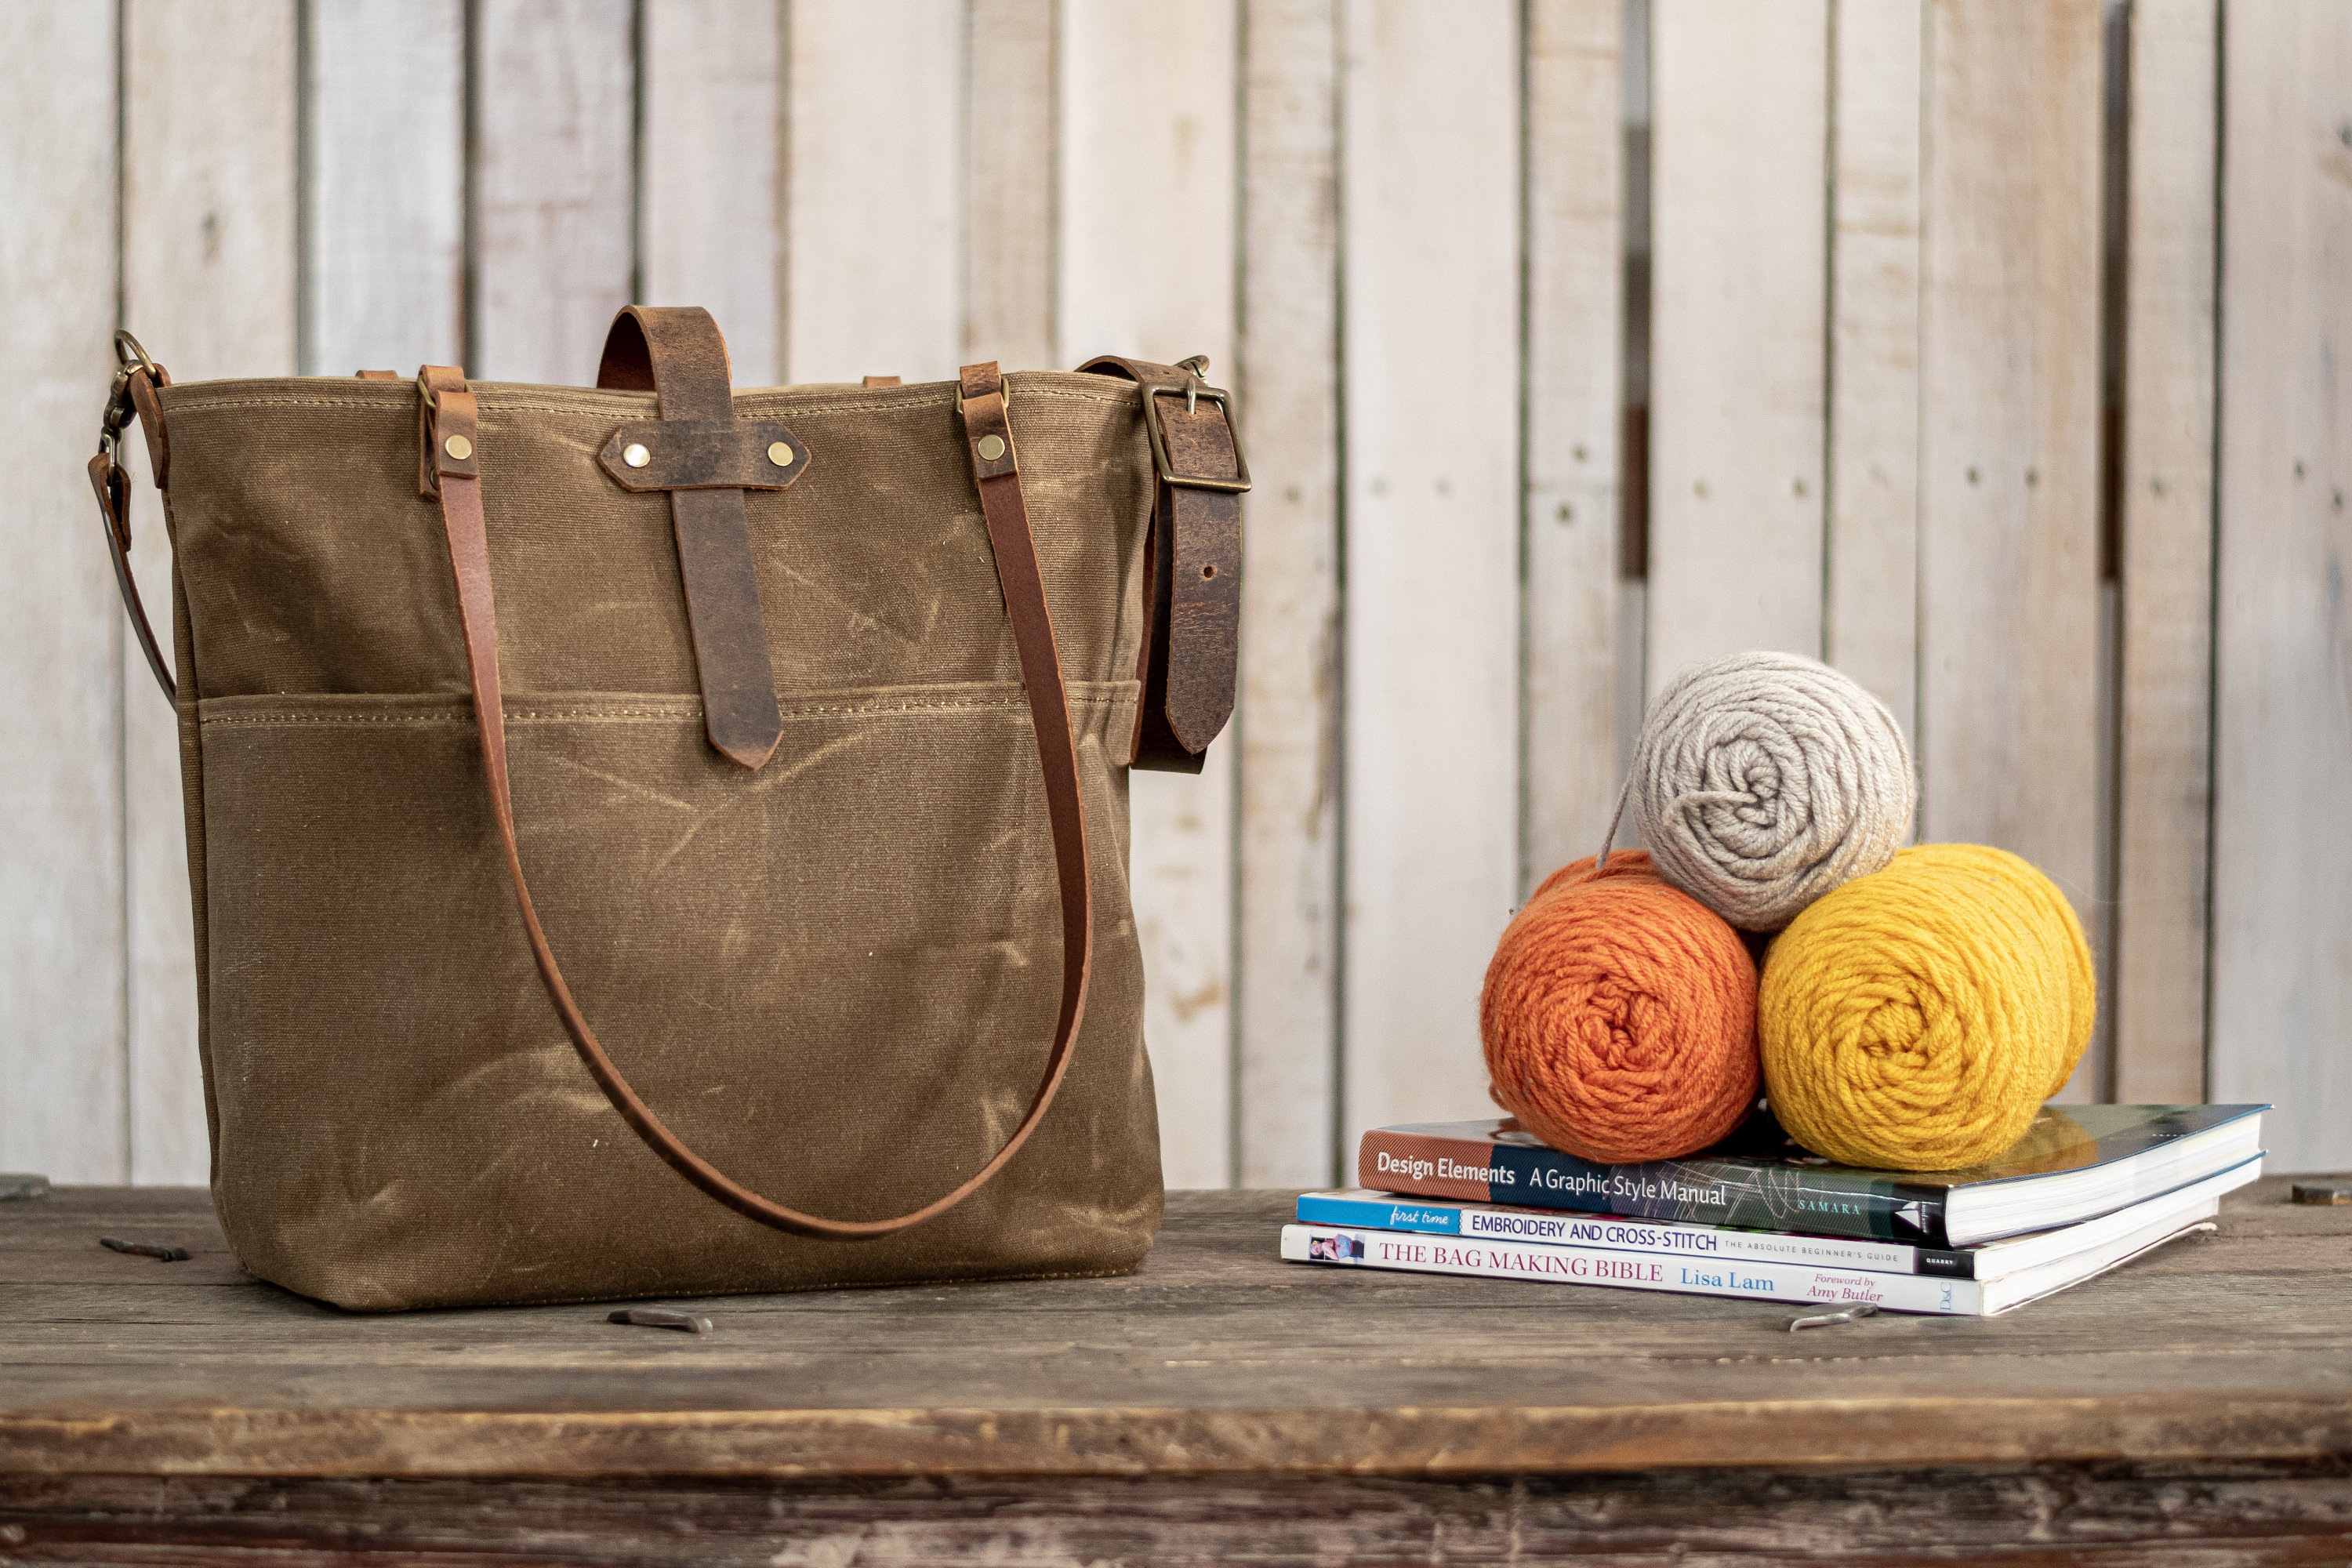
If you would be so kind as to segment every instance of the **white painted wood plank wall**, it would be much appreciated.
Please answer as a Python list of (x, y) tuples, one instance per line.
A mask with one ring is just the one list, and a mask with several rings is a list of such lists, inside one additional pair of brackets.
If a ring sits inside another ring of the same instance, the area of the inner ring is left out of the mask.
[[(2105, 930), (2098, 864), (2099, 342), (2101, 116), (2100, 0), (1930, 0), (1925, 70), (1920, 476), (1918, 742), (1923, 839), (1990, 843), (2024, 856), (2059, 883), (2094, 934)], [(2068, 1097), (2098, 1099), (2104, 1067), (2089, 1054)]]
[[(123, 314), (185, 363), (226, 376), (289, 375), (297, 367), (298, 16), (290, 3), (214, 10), (160, 0), (128, 0), (124, 15)], [(198, 1058), (193, 931), (177, 722), (170, 706), (138, 676), (145, 662), (127, 626), (122, 628), (128, 1003), (126, 1070), (130, 1180), (162, 1183), (203, 1181), (210, 1169)], [(127, 466), (150, 526), (134, 533), (133, 566), (160, 624), (173, 568), (142, 440)]]
[(2352, 82), (2352, 11), (2329, 0), (2284, 0), (2225, 11), (2220, 481), (2211, 1066), (2214, 1096), (2276, 1101), (2282, 1113), (2264, 1131), (2279, 1170), (2352, 1166), (2352, 845), (2337, 821), (2339, 785), (2352, 774), (2352, 631), (2345, 587), (2352, 547), (2352, 401), (2343, 381), (2352, 329), (2352, 145), (2344, 135), (2347, 84)]
[(1476, 1001), (1485, 965), (1518, 896), (1518, 329), (1520, 165), (1517, 13), (1495, 0), (1434, 8), (1402, 0), (1349, 0), (1343, 12), (1341, 141), (1345, 436), (1344, 785), (1345, 1049), (1341, 1106), (1345, 1135), (1384, 1122), (1473, 1117), (1489, 1110), (1477, 1035)]
[[(129, 693), (146, 707), (164, 706), (142, 658), (125, 667), (117, 593), (81, 472), (114, 362), (110, 342), (118, 312), (116, 205), (117, 19), (106, 0), (0, 9), (0, 99), (10, 120), (0, 150), (0, 287), (13, 304), (0, 354), (8, 384), (20, 390), (14, 416), (0, 422), (0, 462), (24, 480), (0, 517), (8, 570), (0, 573), (0, 673), (12, 694), (0, 740), (0, 929), (7, 937), (0, 994), (0, 1166), (48, 1172), (60, 1181), (120, 1182), (129, 1175), (121, 729), (126, 677), (146, 683)], [(134, 531), (161, 527), (152, 492), (134, 498)]]
[[(613, 310), (630, 298), (709, 305), (729, 333), (739, 384), (1071, 363), (1096, 352), (1210, 356), (1239, 398), (1261, 489), (1249, 501), (1241, 708), (1201, 778), (1137, 778), (1134, 871), (1171, 1183), (1329, 1181), (1369, 1122), (1481, 1113), (1474, 1000), (1492, 940), (1530, 879), (1593, 847), (1622, 767), (1617, 696), (1705, 655), (1760, 643), (1826, 652), (1918, 727), (1926, 836), (2002, 842), (2057, 875), (2099, 932), (2115, 1039), (2074, 1092), (2189, 1099), (2215, 1095), (2279, 1100), (2272, 1145), (2284, 1165), (2352, 1162), (2352, 1084), (2340, 1065), (2352, 956), (2329, 801), (2352, 756), (2338, 669), (2346, 414), (2330, 380), (2350, 235), (2337, 105), (2352, 86), (2352, 40), (2329, 0), (2131, 0), (2118, 578), (2100, 581), (2101, 0), (1229, 0), (1157, 11), (1097, 0), (67, 0), (0, 9), (2, 287), (19, 305), (0, 359), (25, 410), (0, 440), (35, 486), (0, 521), (17, 565), (0, 594), (0, 664), (27, 699), (0, 716), (0, 1164), (71, 1180), (199, 1180), (205, 1169), (171, 716), (124, 640), (79, 468), (119, 314), (187, 378), (465, 363), (481, 377), (586, 382)], [(1623, 486), (1647, 487), (1647, 592), (1619, 578)], [(1624, 287), (1628, 216), (1648, 203), (1656, 274), (1646, 319)], [(151, 599), (169, 578), (152, 489), (134, 503)], [(1621, 468), (1628, 392), (1647, 397), (1652, 461)], [(1655, 170), (1627, 169), (1620, 120), (1643, 114)], [(1647, 341), (1651, 384), (1630, 384), (1626, 345)]]
[(2137, 0), (2130, 17), (2129, 157), (2122, 450), (2120, 586), (2122, 598), (2116, 922), (2114, 1098), (2126, 1102), (2189, 1102), (2205, 1098), (2211, 789), (2216, 275), (2219, 208), (2220, 7), (2210, 0)]
[(1653, 697), (1683, 668), (1746, 648), (1777, 648), (1819, 658), (1822, 639), (1825, 355), (1827, 0), (1656, 0), (1653, 6), (1653, 274), (1649, 602), (1645, 685)]

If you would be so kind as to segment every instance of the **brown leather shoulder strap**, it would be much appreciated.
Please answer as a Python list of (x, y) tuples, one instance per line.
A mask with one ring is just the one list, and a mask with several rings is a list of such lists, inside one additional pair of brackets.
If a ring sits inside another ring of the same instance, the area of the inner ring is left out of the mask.
[(841, 1221), (803, 1213), (753, 1193), (725, 1175), (678, 1140), (634, 1090), (604, 1051), (569, 990), (537, 916), (520, 858), (506, 755), (494, 597), (476, 449), (479, 438), (473, 397), (458, 372), (428, 366), (423, 373), (425, 450), (431, 463), (457, 589), (477, 724), (500, 846), (541, 978), (584, 1065), (609, 1101), (644, 1142), (696, 1187), (739, 1214), (782, 1231), (836, 1239), (867, 1239), (894, 1234), (946, 1212), (993, 1178), (1024, 1144), (1050, 1108), (1066, 1071), (1084, 1015), (1091, 965), (1091, 892), (1078, 767), (1052, 625), (1024, 502), (999, 380), (993, 365), (965, 373), (964, 427), (1035, 730), (1058, 877), (1063, 930), (1063, 988), (1053, 1043), (1030, 1107), (1004, 1144), (968, 1180), (917, 1211), (882, 1221)]
[(1148, 770), (1199, 773), (1209, 745), (1231, 717), (1237, 681), (1241, 573), (1240, 492), (1249, 485), (1233, 433), (1225, 393), (1202, 384), (1203, 360), (1175, 367), (1108, 355), (1088, 362), (1081, 371), (1126, 377), (1140, 384), (1140, 405), (1158, 469), (1154, 521), (1145, 565), (1146, 626), (1137, 667), (1142, 691), (1132, 765)]
[(167, 699), (176, 701), (176, 681), (147, 616), (131, 567), (130, 481), (119, 460), (121, 434), (134, 417), (140, 422), (147, 442), (153, 481), (160, 491), (168, 484), (169, 442), (157, 393), (172, 384), (168, 372), (153, 363), (128, 331), (114, 334), (118, 366), (102, 417), (98, 453), (88, 465), (88, 473), (101, 512), (102, 528), (126, 615), (150, 668)]
[[(747, 769), (757, 770), (771, 757), (780, 737), (782, 724), (741, 488), (671, 487), (673, 522), (709, 741), (715, 749)], [(632, 305), (616, 315), (604, 347), (597, 382), (600, 388), (655, 391), (662, 422), (689, 422), (715, 440), (734, 424), (730, 372), (723, 339), (709, 312), (698, 307), (657, 308)], [(643, 443), (622, 451), (651, 454)]]

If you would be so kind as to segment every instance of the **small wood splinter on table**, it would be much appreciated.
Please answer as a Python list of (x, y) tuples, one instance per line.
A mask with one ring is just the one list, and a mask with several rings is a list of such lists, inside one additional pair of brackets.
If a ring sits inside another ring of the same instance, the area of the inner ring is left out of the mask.
[(1788, 1329), (1792, 1332), (1807, 1329), (1847, 1324), (1877, 1313), (1878, 1309), (1874, 1304), (1862, 1303), (1830, 1313), (1798, 1317), (1789, 1321)]
[(126, 1240), (103, 1236), (100, 1240), (100, 1245), (118, 1253), (150, 1258), (167, 1262), (188, 1260), (193, 1256), (186, 1248), (162, 1243)]
[(2336, 1183), (2297, 1183), (2291, 1187), (2291, 1202), (2297, 1205), (2352, 1205), (2352, 1182)]
[(684, 1313), (656, 1310), (625, 1309), (615, 1310), (609, 1314), (607, 1321), (612, 1323), (669, 1329), (698, 1334), (713, 1331), (713, 1324), (709, 1318)]

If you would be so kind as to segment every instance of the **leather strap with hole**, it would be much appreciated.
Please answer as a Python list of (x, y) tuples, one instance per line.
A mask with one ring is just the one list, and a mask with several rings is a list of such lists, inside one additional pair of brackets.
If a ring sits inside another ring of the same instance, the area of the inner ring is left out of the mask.
[[(1142, 687), (1131, 765), (1147, 770), (1200, 773), (1209, 746), (1232, 715), (1237, 682), (1241, 570), (1241, 501), (1236, 492), (1169, 482), (1163, 475), (1157, 479), (1153, 525), (1146, 555), (1143, 601), (1146, 622), (1136, 671)], [(1188, 403), (1180, 388), (1194, 379), (1187, 369), (1105, 355), (1082, 365), (1082, 372), (1127, 377), (1148, 387), (1175, 472), (1225, 479), (1241, 477), (1238, 454), (1225, 412), (1217, 403)]]
[[(737, 488), (671, 488), (674, 529), (709, 736), (712, 747), (748, 770), (760, 769), (773, 752), (782, 730), (766, 628), (758, 592), (743, 491)], [(723, 339), (709, 312), (698, 307), (659, 308), (632, 305), (616, 315), (604, 349), (597, 382), (599, 388), (655, 391), (660, 420), (723, 427), (734, 424), (730, 370)]]
[[(427, 366), (420, 374), (425, 455), (433, 471), (420, 479), (426, 494), (437, 494), (460, 606), (469, 682), (492, 807), (505, 862), (542, 983), (587, 1070), (609, 1101), (643, 1142), (696, 1187), (738, 1214), (784, 1232), (834, 1239), (870, 1239), (895, 1234), (944, 1213), (992, 1180), (1022, 1148), (1045, 1117), (1066, 1076), (1084, 1016), (1091, 970), (1093, 921), (1081, 780), (1052, 622), (1017, 470), (1000, 375), (992, 363), (964, 371), (963, 426), (1035, 733), (1057, 872), (1063, 938), (1063, 984), (1053, 1040), (1037, 1089), (1020, 1123), (987, 1163), (956, 1188), (909, 1214), (876, 1221), (844, 1221), (803, 1213), (744, 1188), (687, 1147), (638, 1096), (606, 1054), (568, 988), (536, 912), (520, 858), (506, 752), (491, 573), (478, 461), (478, 425), (474, 397), (458, 371)], [(451, 456), (452, 435), (467, 456)]]
[[(176, 684), (171, 663), (160, 646), (133, 577), (130, 555), (132, 537), (130, 520), (131, 483), (117, 457), (121, 432), (133, 417), (140, 423), (148, 447), (152, 480), (159, 491), (168, 486), (169, 442), (157, 393), (172, 382), (167, 371), (148, 360), (127, 332), (117, 332), (117, 353), (121, 363), (102, 420), (99, 451), (88, 465), (88, 474), (101, 511), (103, 531), (125, 613), (151, 670), (167, 699), (176, 701)], [(126, 342), (136, 355), (135, 361), (123, 357)]]

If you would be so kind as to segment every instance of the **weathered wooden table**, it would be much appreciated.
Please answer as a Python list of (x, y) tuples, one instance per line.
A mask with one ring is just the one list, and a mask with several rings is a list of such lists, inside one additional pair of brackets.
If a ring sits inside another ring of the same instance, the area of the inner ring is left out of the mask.
[[(2274, 1179), (2231, 1198), (2219, 1235), (2188, 1239), (2080, 1289), (1993, 1321), (1885, 1317), (1791, 1335), (1790, 1306), (1307, 1268), (1275, 1259), (1284, 1194), (1181, 1193), (1149, 1264), (1133, 1279), (719, 1300), (690, 1304), (719, 1324), (709, 1336), (610, 1325), (595, 1306), (352, 1317), (250, 1280), (230, 1260), (201, 1193), (88, 1188), (0, 1205), (0, 1562), (322, 1563), (376, 1553), (468, 1563), (928, 1563), (1488, 1562), (1553, 1556), (1612, 1563), (2342, 1563), (2352, 1560), (2352, 1207), (2291, 1206)], [(100, 1233), (179, 1243), (195, 1257), (169, 1264), (100, 1249)]]

